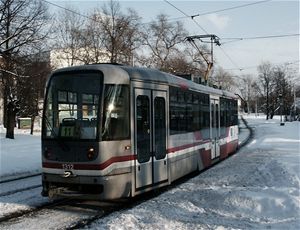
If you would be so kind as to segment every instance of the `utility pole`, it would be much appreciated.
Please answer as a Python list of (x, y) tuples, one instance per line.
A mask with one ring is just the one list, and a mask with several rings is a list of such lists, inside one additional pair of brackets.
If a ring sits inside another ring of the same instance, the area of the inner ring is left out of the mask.
[(280, 92), (279, 96), (280, 104), (280, 126), (284, 126), (284, 123), (282, 119), (282, 115), (283, 111), (282, 113), (283, 101), (283, 96)]
[[(213, 34), (208, 34), (204, 35), (200, 35), (190, 36), (186, 37), (186, 40), (190, 42), (197, 50), (206, 63), (207, 65), (207, 66), (204, 77), (206, 83), (207, 85), (209, 75), (211, 70), (213, 66), (214, 61), (213, 56), (213, 46), (215, 43), (218, 47), (219, 46), (221, 45), (219, 39), (219, 37)], [(203, 52), (196, 43), (195, 40), (199, 40), (201, 42), (206, 43), (210, 43), (210, 52), (208, 53), (203, 53)]]

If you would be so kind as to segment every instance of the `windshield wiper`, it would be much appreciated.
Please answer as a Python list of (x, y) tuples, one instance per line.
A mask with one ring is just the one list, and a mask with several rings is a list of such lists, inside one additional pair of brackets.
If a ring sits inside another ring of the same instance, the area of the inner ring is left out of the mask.
[(53, 128), (47, 116), (45, 114), (44, 119), (46, 122), (47, 127), (50, 131), (53, 136), (53, 140), (55, 140), (59, 145), (63, 151), (69, 151), (70, 149), (70, 147), (65, 142), (61, 140), (56, 132)]

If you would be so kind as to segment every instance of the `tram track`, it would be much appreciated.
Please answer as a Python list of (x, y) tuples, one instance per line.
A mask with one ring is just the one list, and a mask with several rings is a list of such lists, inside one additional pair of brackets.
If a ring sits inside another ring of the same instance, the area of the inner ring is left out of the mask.
[(41, 173), (34, 173), (36, 174), (25, 175), (27, 176), (22, 176), (14, 178), (4, 180), (0, 180), (0, 184), (3, 184), (11, 182), (25, 179), (34, 177), (39, 176), (41, 176)]
[(51, 203), (42, 205), (31, 210), (26, 211), (22, 212), (16, 212), (6, 217), (0, 218), (0, 229), (20, 229), (26, 226), (30, 228), (30, 226), (42, 226), (46, 229), (77, 229), (77, 226), (85, 226), (93, 220), (95, 220), (111, 213), (114, 211), (118, 210), (119, 205), (114, 204), (110, 202), (99, 202), (105, 205), (95, 206), (89, 204), (85, 201), (81, 201), (68, 199), (62, 199), (64, 200), (55, 201)]
[(18, 189), (13, 190), (1, 193), (0, 192), (0, 197), (11, 195), (16, 193), (23, 192), (29, 190), (36, 189), (34, 188), (42, 187), (42, 186), (40, 183), (39, 185), (35, 185), (24, 188)]
[(254, 136), (254, 132), (253, 128), (248, 125), (248, 123), (242, 115), (241, 118), (241, 119), (245, 126), (246, 127), (244, 128), (249, 130), (249, 134), (245, 140), (243, 140), (243, 141), (239, 146), (239, 148), (241, 148), (248, 144), (253, 138)]
[(26, 218), (26, 216), (30, 216), (34, 215), (40, 211), (49, 208), (53, 208), (59, 205), (61, 205), (65, 203), (70, 202), (70, 199), (59, 199), (61, 200), (57, 200), (51, 201), (47, 203), (43, 203), (34, 207), (30, 209), (17, 211), (4, 216), (0, 217), (0, 226), (5, 222), (13, 221), (17, 219), (21, 219), (19, 218), (22, 217)]
[(121, 202), (117, 203), (113, 202), (108, 202), (107, 204), (109, 205), (105, 206), (102, 206), (101, 210), (97, 212), (97, 214), (83, 219), (76, 222), (65, 228), (62, 229), (67, 230), (81, 229), (87, 227), (93, 223), (95, 221), (99, 219), (109, 215), (114, 212), (120, 211), (121, 210), (125, 210), (133, 207), (134, 206), (134, 202), (133, 205), (127, 205), (129, 204), (129, 200), (124, 201), (126, 202)]
[[(67, 219), (71, 219), (64, 221), (59, 219), (61, 222), (58, 229), (76, 229), (83, 228), (88, 226), (97, 220), (117, 211), (130, 209), (157, 196), (166, 191), (189, 179), (187, 176), (173, 185), (153, 191), (148, 192), (146, 196), (145, 194), (129, 199), (125, 199), (113, 201), (82, 201), (75, 199), (67, 199), (55, 200), (51, 202), (38, 205), (33, 208), (27, 210), (17, 211), (2, 217), (0, 217), (0, 229), (18, 229), (20, 223), (31, 223), (31, 226), (39, 226), (41, 219), (45, 220), (53, 219), (53, 225), (61, 212), (65, 213)], [(57, 229), (57, 224), (56, 227), (48, 226), (46, 228)], [(78, 212), (75, 218), (73, 214)]]
[(27, 177), (16, 178), (12, 180), (2, 181), (0, 185), (1, 186), (0, 193), (0, 197), (8, 196), (11, 195), (29, 190), (31, 190), (42, 186), (41, 183), (40, 174), (35, 174), (37, 175), (25, 176)]

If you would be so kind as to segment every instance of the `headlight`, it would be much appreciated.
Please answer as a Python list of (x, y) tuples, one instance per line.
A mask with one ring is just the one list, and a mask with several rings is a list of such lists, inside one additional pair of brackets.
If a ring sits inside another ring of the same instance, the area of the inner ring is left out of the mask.
[(95, 155), (95, 151), (94, 148), (89, 148), (87, 152), (87, 156), (89, 160), (90, 160), (94, 159)]

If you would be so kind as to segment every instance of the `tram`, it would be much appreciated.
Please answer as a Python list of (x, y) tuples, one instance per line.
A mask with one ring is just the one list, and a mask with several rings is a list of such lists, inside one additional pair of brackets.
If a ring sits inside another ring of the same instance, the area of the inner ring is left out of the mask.
[(174, 181), (196, 170), (200, 171), (227, 157), (238, 148), (237, 97), (232, 93), (195, 83), (186, 79), (153, 69), (132, 67), (112, 64), (94, 64), (64, 68), (54, 71), (47, 82), (43, 115), (42, 134), (42, 195), (50, 197), (76, 197), (86, 199), (108, 200), (134, 196), (170, 184)]

